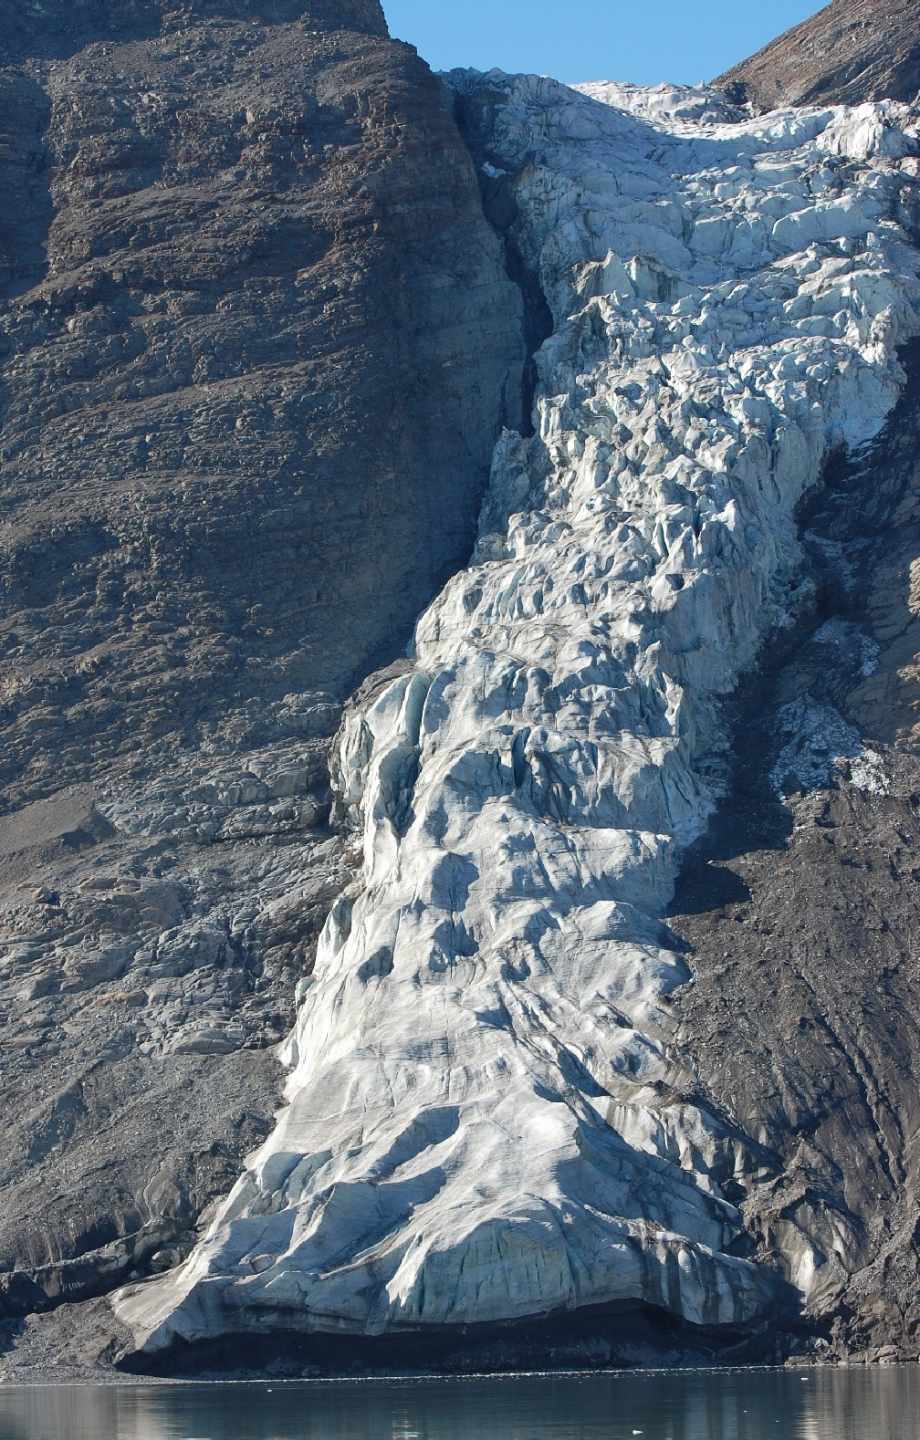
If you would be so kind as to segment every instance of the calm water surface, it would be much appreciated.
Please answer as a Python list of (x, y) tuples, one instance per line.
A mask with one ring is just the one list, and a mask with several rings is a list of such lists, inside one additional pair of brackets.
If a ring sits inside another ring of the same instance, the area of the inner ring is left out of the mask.
[(469, 1379), (464, 1381), (338, 1383), (306, 1385), (194, 1385), (178, 1387), (74, 1387), (0, 1388), (0, 1440), (602, 1440), (814, 1440), (920, 1440), (920, 1365), (879, 1370), (826, 1370), (802, 1375), (778, 1371)]

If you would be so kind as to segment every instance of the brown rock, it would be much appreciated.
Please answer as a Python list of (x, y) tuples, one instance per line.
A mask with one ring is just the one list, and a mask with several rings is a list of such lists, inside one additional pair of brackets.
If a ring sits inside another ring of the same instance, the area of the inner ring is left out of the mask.
[(857, 103), (888, 98), (912, 101), (920, 88), (920, 31), (915, 0), (834, 0), (813, 17), (796, 26), (749, 59), (720, 76), (714, 83), (739, 102), (750, 102), (760, 111), (788, 104)]

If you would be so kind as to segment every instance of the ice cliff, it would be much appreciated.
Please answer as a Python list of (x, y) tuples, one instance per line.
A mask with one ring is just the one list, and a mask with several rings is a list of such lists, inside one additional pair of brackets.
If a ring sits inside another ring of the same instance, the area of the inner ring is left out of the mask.
[(554, 329), (537, 354), (533, 436), (506, 432), (497, 448), (474, 556), (418, 621), (409, 663), (370, 688), (341, 729), (334, 763), (339, 810), (361, 837), (361, 880), (332, 909), (289, 1043), (288, 1104), (187, 1264), (115, 1300), (141, 1349), (266, 1328), (368, 1334), (518, 1320), (593, 1306), (643, 1303), (700, 1326), (747, 1324), (774, 1304), (779, 1275), (806, 1291), (814, 1269), (806, 1252), (777, 1257), (776, 1273), (736, 1254), (738, 1181), (757, 1173), (758, 1142), (701, 1104), (673, 1042), (668, 1001), (693, 978), (663, 925), (681, 851), (703, 830), (722, 786), (727, 738), (720, 706), (771, 636), (790, 626), (807, 599), (795, 511), (836, 449), (859, 449), (879, 433), (905, 382), (897, 350), (920, 331), (920, 257), (902, 227), (902, 190), (917, 177), (917, 114), (899, 103), (780, 111), (753, 119), (713, 92), (592, 85), (579, 92), (546, 79), (460, 72), (450, 82), (477, 129), (485, 187), (506, 206), (510, 238), (550, 308)]

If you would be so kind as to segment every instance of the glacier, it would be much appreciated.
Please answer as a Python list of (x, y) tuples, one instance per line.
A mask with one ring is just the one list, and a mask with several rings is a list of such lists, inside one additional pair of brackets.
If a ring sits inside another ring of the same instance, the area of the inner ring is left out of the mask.
[(505, 433), (497, 447), (474, 556), (419, 619), (408, 658), (365, 689), (348, 713), (334, 749), (339, 818), (355, 832), (359, 877), (331, 911), (284, 1055), (289, 1071), (285, 1108), (186, 1264), (114, 1296), (115, 1311), (147, 1355), (181, 1343), (262, 1330), (368, 1335), (517, 1322), (593, 1307), (647, 1305), (696, 1326), (740, 1326), (769, 1313), (782, 1280), (807, 1295), (818, 1263), (802, 1237), (769, 1268), (733, 1252), (743, 1226), (735, 1201), (763, 1164), (756, 1140), (706, 1106), (676, 1042), (670, 999), (694, 978), (663, 923), (683, 851), (704, 831), (726, 780), (725, 701), (771, 637), (792, 626), (811, 599), (795, 512), (837, 448), (859, 449), (878, 435), (905, 382), (897, 351), (920, 331), (920, 255), (909, 242), (903, 192), (918, 176), (918, 112), (898, 103), (783, 110), (754, 118), (707, 89), (596, 84), (570, 88), (545, 78), (461, 71), (447, 78), (476, 127), (484, 182), (505, 202), (514, 243), (550, 307), (553, 331), (535, 356), (534, 434)]

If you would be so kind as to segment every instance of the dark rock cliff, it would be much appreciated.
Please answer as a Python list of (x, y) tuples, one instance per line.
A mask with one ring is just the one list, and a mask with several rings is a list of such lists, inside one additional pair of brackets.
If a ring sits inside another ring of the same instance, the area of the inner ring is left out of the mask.
[(498, 429), (519, 422), (522, 352), (519, 296), (482, 209), (475, 173), (438, 82), (410, 47), (390, 42), (378, 0), (90, 0), (70, 5), (0, 4), (0, 777), (0, 1103), (6, 1116), (0, 1192), (0, 1314), (15, 1315), (104, 1291), (183, 1252), (205, 1205), (228, 1188), (277, 1105), (277, 1066), (265, 1051), (290, 1025), (296, 981), (309, 972), (317, 927), (348, 874), (342, 845), (326, 828), (325, 746), (349, 689), (378, 661), (398, 654), (420, 609), (468, 553)]
[(749, 59), (725, 73), (714, 82), (738, 102), (750, 102), (760, 111), (786, 104), (857, 103), (888, 98), (911, 101), (920, 89), (920, 28), (915, 0), (834, 0), (819, 13), (784, 34)]
[(242, 723), (252, 738), (273, 740), (286, 695), (314, 689), (339, 700), (379, 653), (399, 645), (426, 599), (467, 554), (498, 423), (516, 418), (516, 295), (501, 273), (498, 247), (483, 219), (473, 173), (437, 83), (412, 51), (379, 38), (379, 7), (365, 6), (368, 33), (316, 30), (324, 12), (290, 24), (238, 19), (241, 5), (226, 4), (137, 40), (98, 41), (58, 60), (5, 69), (3, 188), (8, 189), (6, 292), (0, 317), (4, 653), (8, 663), (3, 777), (14, 803), (45, 795), (112, 762), (129, 767), (165, 741), (196, 745)]

